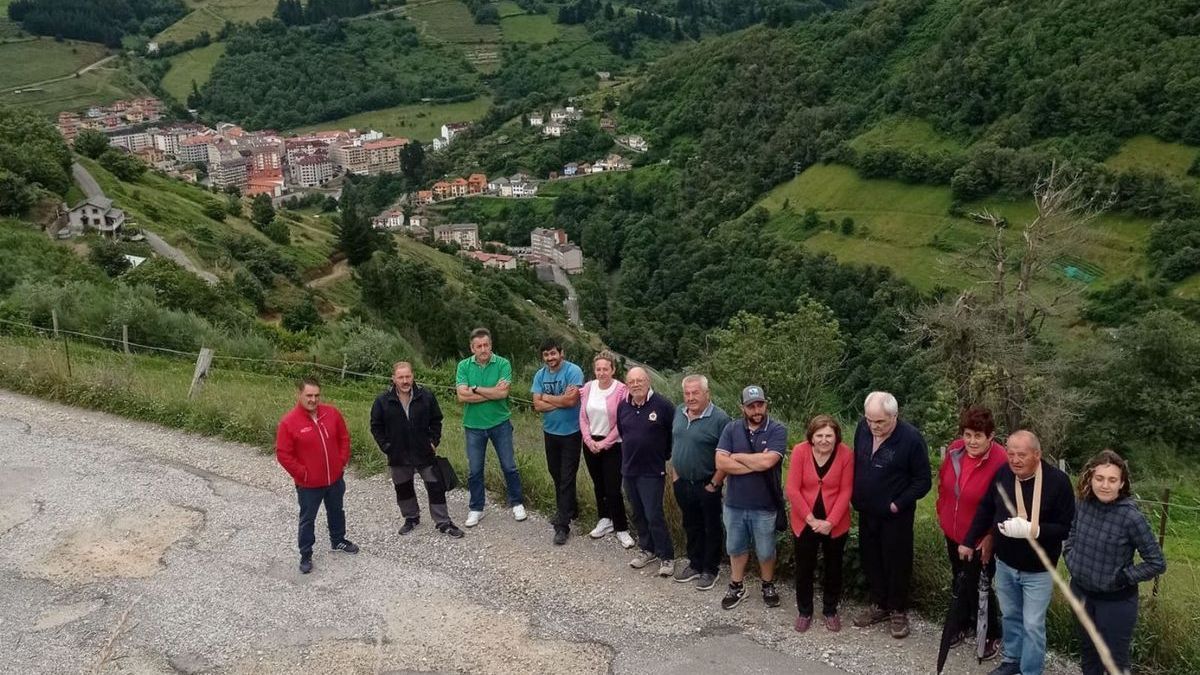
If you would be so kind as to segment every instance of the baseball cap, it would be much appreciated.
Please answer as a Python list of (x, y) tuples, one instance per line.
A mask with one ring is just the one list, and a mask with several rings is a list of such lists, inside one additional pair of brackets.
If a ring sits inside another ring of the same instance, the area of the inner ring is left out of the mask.
[(747, 405), (756, 402), (765, 402), (766, 398), (762, 388), (756, 385), (750, 385), (743, 389), (741, 397), (741, 405)]

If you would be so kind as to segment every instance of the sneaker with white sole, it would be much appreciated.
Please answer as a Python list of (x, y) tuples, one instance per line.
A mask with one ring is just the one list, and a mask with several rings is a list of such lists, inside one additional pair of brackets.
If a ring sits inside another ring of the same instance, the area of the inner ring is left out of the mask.
[(674, 574), (675, 568), (675, 563), (673, 559), (664, 559), (660, 561), (659, 569), (657, 575), (661, 577), (670, 577)]
[(623, 548), (628, 549), (632, 548), (635, 544), (635, 542), (631, 535), (626, 531), (618, 531), (616, 534), (616, 538)]
[(594, 539), (600, 539), (614, 531), (613, 523), (611, 519), (607, 518), (601, 518), (598, 522), (594, 529), (591, 531), (589, 536)]
[(474, 527), (484, 518), (485, 512), (481, 511), (472, 511), (469, 512), (465, 522), (465, 527)]
[(527, 519), (527, 514), (525, 508), (521, 503), (512, 507), (513, 518), (517, 521), (523, 521)]
[(629, 564), (633, 569), (641, 569), (658, 559), (656, 555), (649, 551), (641, 551), (638, 556), (633, 559)]

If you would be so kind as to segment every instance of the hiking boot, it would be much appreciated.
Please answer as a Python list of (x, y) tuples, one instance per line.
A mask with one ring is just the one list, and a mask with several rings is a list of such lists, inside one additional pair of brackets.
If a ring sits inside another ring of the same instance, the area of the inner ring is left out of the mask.
[(994, 659), (999, 655), (1001, 647), (1001, 639), (996, 638), (986, 640), (985, 645), (984, 653), (981, 659), (983, 661), (988, 661)]
[(988, 673), (988, 675), (1020, 675), (1020, 664), (1016, 661), (1002, 661), (997, 667)]
[(401, 535), (406, 535), (412, 532), (420, 521), (417, 519), (406, 519), (404, 525), (400, 528), (399, 533)]
[(620, 531), (616, 533), (616, 538), (623, 548), (628, 549), (632, 548), (635, 544), (635, 542), (631, 535), (626, 531)]
[(464, 532), (452, 523), (445, 523), (437, 525), (437, 530), (453, 538), (464, 538)]
[(703, 573), (698, 578), (695, 583), (696, 590), (701, 591), (711, 590), (715, 585), (717, 578), (717, 574)]
[(680, 569), (676, 569), (673, 578), (675, 582), (685, 583), (696, 579), (700, 577), (700, 573), (689, 564)]
[(960, 631), (954, 635), (954, 636), (948, 644), (948, 648), (952, 649), (961, 645), (964, 641), (966, 637), (965, 631)]
[(664, 559), (660, 561), (659, 569), (657, 575), (661, 577), (671, 577), (675, 570), (675, 564), (674, 560), (668, 559)]
[(486, 512), (480, 511), (470, 510), (465, 522), (465, 527), (475, 527), (484, 517)]
[(812, 621), (812, 617), (810, 616), (799, 615), (795, 621), (794, 626), (794, 630), (799, 633), (804, 633), (810, 628)]
[(762, 584), (762, 596), (765, 605), (770, 608), (778, 607), (780, 604), (780, 597), (773, 582), (764, 581)]
[(731, 582), (725, 595), (721, 602), (721, 607), (726, 610), (730, 610), (736, 607), (742, 600), (745, 596), (746, 592), (744, 583), (735, 584)]
[(299, 570), (301, 574), (308, 574), (312, 572), (313, 568), (313, 564), (310, 558), (306, 557), (302, 557), (299, 563)]
[(332, 551), (338, 551), (350, 554), (357, 554), (360, 550), (358, 546), (346, 539), (345, 538), (332, 547)]
[(892, 637), (896, 639), (902, 639), (906, 637), (910, 634), (910, 628), (907, 614), (903, 612), (895, 612), (891, 614), (889, 631)]
[(885, 621), (889, 618), (889, 613), (885, 610), (876, 606), (871, 606), (858, 614), (853, 618), (853, 623), (856, 627), (863, 628)]
[(630, 561), (629, 565), (635, 569), (641, 569), (645, 567), (658, 559), (656, 555), (652, 552), (643, 550), (634, 559)]
[(527, 519), (527, 513), (525, 508), (522, 504), (518, 504), (512, 507), (512, 511), (514, 519), (519, 522)]
[(834, 613), (834, 615), (823, 616), (825, 627), (829, 632), (837, 632), (841, 630), (842, 626), (840, 615)]
[(603, 518), (598, 521), (595, 527), (590, 533), (589, 536), (594, 539), (600, 539), (614, 531), (613, 523), (611, 519), (607, 518)]
[(562, 546), (568, 542), (569, 534), (569, 529), (563, 526), (554, 527), (555, 529), (553, 540), (554, 545)]

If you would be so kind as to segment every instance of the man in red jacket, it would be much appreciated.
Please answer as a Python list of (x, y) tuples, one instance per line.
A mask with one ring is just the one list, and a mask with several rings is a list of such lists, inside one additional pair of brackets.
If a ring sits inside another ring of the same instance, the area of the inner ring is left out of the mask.
[(320, 505), (324, 501), (332, 550), (355, 554), (360, 548), (345, 538), (345, 517), (343, 506), (345, 487), (343, 471), (350, 458), (350, 439), (348, 429), (340, 412), (332, 406), (320, 404), (320, 383), (314, 378), (305, 378), (299, 382), (297, 406), (281, 418), (277, 429), (276, 446), (277, 460), (295, 481), (300, 510), (298, 540), (301, 557), (299, 567), (301, 574), (312, 572), (312, 548), (315, 541), (314, 524)]

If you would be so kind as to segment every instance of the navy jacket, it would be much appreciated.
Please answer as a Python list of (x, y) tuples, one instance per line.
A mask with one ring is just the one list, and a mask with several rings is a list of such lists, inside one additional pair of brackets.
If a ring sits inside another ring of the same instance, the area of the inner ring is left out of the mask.
[(617, 425), (621, 439), (622, 453), (622, 476), (665, 475), (665, 462), (670, 459), (672, 446), (672, 428), (675, 410), (673, 404), (664, 397), (653, 391), (642, 407), (632, 404), (632, 396), (627, 397), (619, 403), (617, 411)]
[(878, 517), (891, 517), (890, 505), (895, 502), (900, 514), (915, 510), (916, 502), (928, 493), (932, 486), (931, 472), (926, 441), (914, 426), (899, 419), (894, 431), (876, 451), (872, 454), (873, 438), (864, 418), (857, 427), (854, 438), (855, 464), (852, 503), (856, 511)]
[[(1044, 572), (1045, 568), (1027, 540), (1005, 536), (998, 531), (997, 525), (1016, 514), (1009, 512), (1001, 492), (1012, 502), (1015, 498), (1015, 476), (1009, 466), (1005, 465), (997, 472), (992, 488), (980, 503), (971, 527), (963, 542), (966, 546), (975, 547), (980, 539), (992, 531), (995, 557), (1010, 567), (1023, 572)], [(1070, 532), (1075, 513), (1075, 497), (1071, 481), (1065, 473), (1042, 459), (1043, 482), (1037, 541), (1055, 566), (1058, 562), (1064, 541)], [(1032, 508), (1034, 480), (1022, 482), (1022, 492), (1026, 505), (1026, 513), (1032, 516)]]

